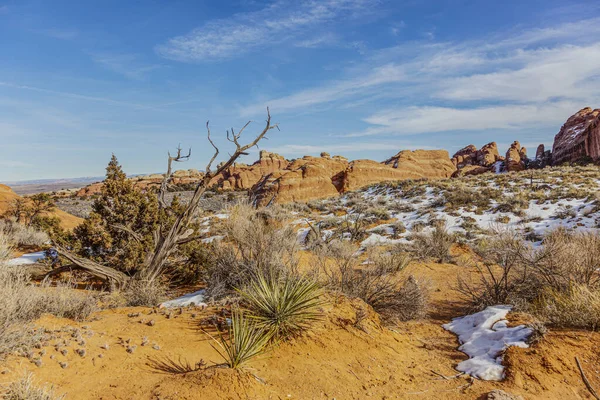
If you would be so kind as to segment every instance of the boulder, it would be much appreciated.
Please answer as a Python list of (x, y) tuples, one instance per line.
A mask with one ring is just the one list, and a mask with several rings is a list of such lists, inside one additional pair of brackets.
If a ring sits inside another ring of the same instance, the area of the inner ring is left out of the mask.
[(555, 135), (552, 151), (552, 161), (553, 165), (574, 162), (582, 159), (588, 157), (595, 160), (600, 158), (600, 109), (592, 110), (589, 106), (580, 110), (575, 114), (569, 117), (556, 136)]
[(487, 400), (524, 400), (522, 396), (518, 395), (514, 395), (498, 389), (497, 389), (490, 391), (485, 398)]
[(241, 164), (236, 164), (224, 171), (221, 175), (216, 177), (211, 181), (211, 185), (218, 185), (224, 190), (234, 189), (241, 190), (246, 190), (250, 189), (260, 181), (264, 176), (279, 171), (284, 170), (289, 166), (290, 162), (280, 155), (263, 150), (260, 153), (259, 160), (251, 165)]

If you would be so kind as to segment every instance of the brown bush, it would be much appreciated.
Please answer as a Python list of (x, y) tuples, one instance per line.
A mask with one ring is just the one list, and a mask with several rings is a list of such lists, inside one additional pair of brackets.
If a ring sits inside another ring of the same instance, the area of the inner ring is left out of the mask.
[(65, 398), (65, 395), (60, 396), (56, 394), (53, 387), (41, 387), (36, 385), (33, 380), (33, 374), (29, 373), (16, 382), (9, 384), (3, 395), (3, 399), (8, 400), (61, 400)]
[(329, 289), (341, 292), (350, 297), (358, 297), (374, 308), (388, 322), (403, 321), (423, 317), (426, 313), (428, 302), (428, 294), (425, 286), (419, 283), (412, 276), (405, 280), (399, 279), (396, 274), (392, 272), (396, 267), (390, 267), (389, 259), (379, 263), (376, 257), (367, 267), (360, 265), (353, 246), (346, 242), (333, 242), (327, 247), (322, 249), (318, 255), (318, 273), (322, 278)]

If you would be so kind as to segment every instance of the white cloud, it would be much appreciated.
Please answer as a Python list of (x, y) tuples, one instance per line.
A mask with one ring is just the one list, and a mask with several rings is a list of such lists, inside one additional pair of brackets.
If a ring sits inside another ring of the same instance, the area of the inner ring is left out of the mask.
[(147, 74), (154, 70), (161, 68), (161, 65), (145, 65), (139, 61), (137, 56), (133, 54), (122, 54), (100, 53), (90, 54), (93, 61), (98, 64), (107, 69), (131, 79), (140, 80), (144, 79)]
[(368, 12), (367, 6), (372, 4), (378, 0), (308, 0), (300, 2), (293, 2), (289, 0), (280, 0), (259, 11), (236, 14), (230, 18), (208, 21), (202, 26), (185, 35), (170, 39), (167, 43), (157, 46), (156, 51), (161, 55), (167, 58), (182, 61), (201, 62), (235, 58), (251, 50), (260, 48), (294, 38), (298, 38), (308, 34), (313, 34), (314, 27), (345, 17), (356, 17), (358, 12)]
[[(577, 22), (572, 22), (545, 29), (536, 29), (505, 36), (499, 41), (497, 35), (484, 39), (459, 43), (412, 43), (381, 50), (364, 60), (363, 64), (345, 73), (345, 78), (255, 105), (240, 108), (242, 115), (253, 115), (269, 104), (274, 114), (333, 106), (340, 108), (351, 107), (367, 115), (363, 120), (372, 126), (360, 131), (341, 136), (364, 136), (382, 134), (417, 134), (431, 132), (487, 130), (508, 130), (559, 126), (564, 120), (582, 107), (600, 103), (600, 35), (590, 36), (590, 32), (600, 32), (600, 18)], [(387, 110), (368, 113), (369, 105), (382, 99), (391, 100), (400, 105)]]
[(433, 107), (429, 106), (419, 107), (394, 108), (373, 114), (364, 120), (373, 126), (363, 131), (351, 133), (344, 136), (353, 137), (367, 136), (381, 134), (391, 134), (404, 135), (424, 133), (452, 131), (480, 131), (492, 129), (504, 129), (511, 130), (529, 127), (555, 127), (565, 121), (567, 117), (577, 110), (578, 104), (571, 102), (559, 102), (539, 105), (504, 105), (475, 108)]

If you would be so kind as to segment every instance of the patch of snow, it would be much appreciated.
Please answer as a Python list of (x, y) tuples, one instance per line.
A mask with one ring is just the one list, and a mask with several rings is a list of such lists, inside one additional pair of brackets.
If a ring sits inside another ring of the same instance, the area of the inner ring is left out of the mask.
[(216, 235), (218, 236), (212, 236), (201, 240), (202, 243), (211, 243), (216, 240), (222, 240), (224, 236)]
[(528, 347), (526, 340), (533, 332), (531, 328), (521, 325), (514, 327), (507, 327), (506, 316), (513, 306), (507, 305), (488, 306), (485, 310), (469, 315), (453, 319), (452, 322), (442, 325), (443, 328), (458, 335), (461, 345), (459, 349), (471, 358), (458, 364), (456, 369), (479, 379), (499, 381), (504, 378), (504, 368), (502, 364), (502, 351), (511, 346), (516, 346), (524, 348)]
[(13, 265), (11, 266), (20, 265), (33, 264), (46, 257), (44, 250), (39, 252), (31, 253), (22, 255), (21, 257), (11, 259), (11, 260), (7, 261), (6, 265)]
[(228, 214), (215, 214), (214, 217), (220, 219), (225, 219), (229, 218)]
[(196, 292), (187, 294), (175, 299), (167, 301), (159, 305), (160, 308), (169, 308), (184, 307), (193, 304), (197, 306), (206, 307), (206, 303), (204, 303), (205, 295), (205, 290), (202, 289)]

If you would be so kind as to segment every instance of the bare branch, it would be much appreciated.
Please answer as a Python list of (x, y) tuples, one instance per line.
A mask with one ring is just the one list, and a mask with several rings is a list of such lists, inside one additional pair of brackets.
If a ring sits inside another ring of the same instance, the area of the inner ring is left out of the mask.
[(135, 232), (129, 227), (122, 224), (111, 224), (110, 226), (114, 228), (122, 231), (127, 233), (133, 237), (138, 243), (141, 243), (143, 239), (142, 236)]

